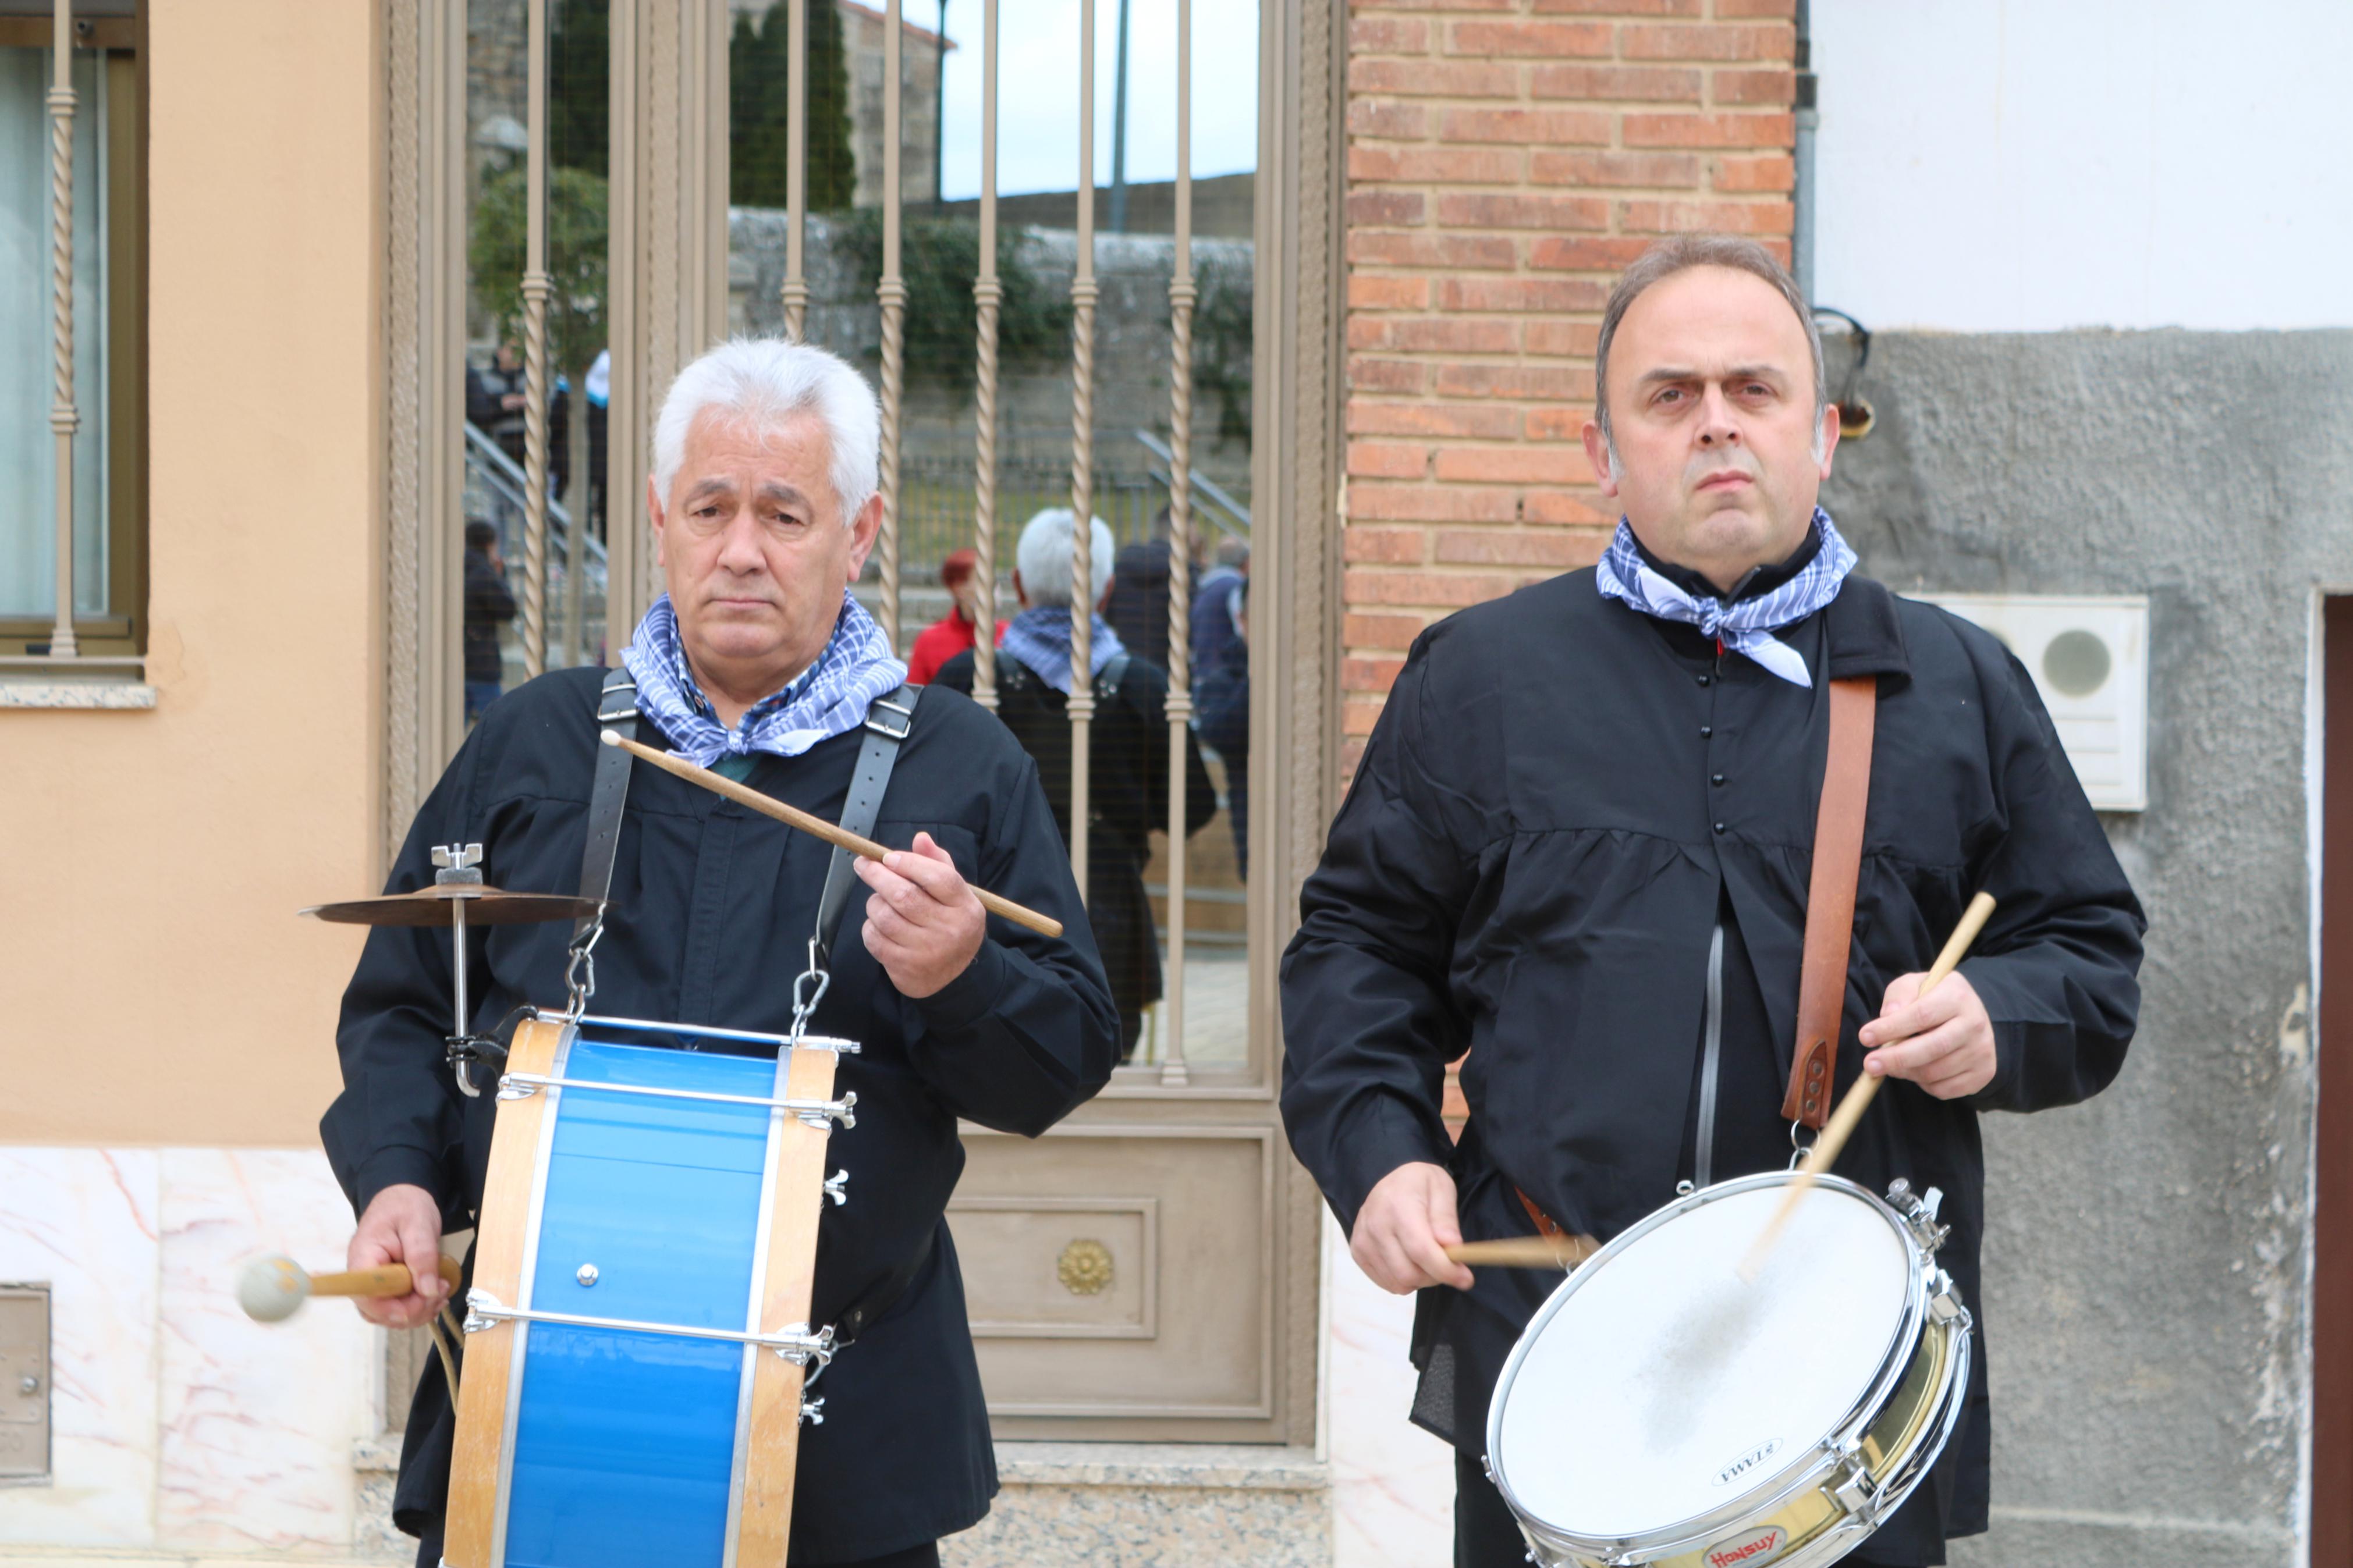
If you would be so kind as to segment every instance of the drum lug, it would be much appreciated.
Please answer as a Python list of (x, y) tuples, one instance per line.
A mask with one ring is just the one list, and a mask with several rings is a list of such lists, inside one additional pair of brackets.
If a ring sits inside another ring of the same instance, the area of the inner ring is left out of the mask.
[(1482, 1453), (1480, 1460), (1482, 1474), (1491, 1485), (1495, 1484), (1495, 1477), (1491, 1457)]
[(846, 1185), (850, 1174), (846, 1169), (838, 1170), (832, 1176), (826, 1179), (822, 1185), (823, 1197), (838, 1207), (847, 1205)]
[(1971, 1316), (1961, 1300), (1957, 1288), (1948, 1272), (1938, 1268), (1934, 1280), (1934, 1290), (1927, 1302), (1927, 1313), (1931, 1321), (1941, 1325), (1957, 1325), (1964, 1329), (1971, 1327)]
[(1889, 1184), (1886, 1202), (1904, 1218), (1907, 1228), (1925, 1251), (1936, 1253), (1949, 1233), (1949, 1227), (1936, 1223), (1943, 1195), (1939, 1188), (1929, 1186), (1924, 1194), (1914, 1194), (1908, 1180), (1899, 1177)]
[(1841, 1446), (1836, 1457), (1844, 1477), (1831, 1489), (1831, 1496), (1848, 1513), (1868, 1527), (1877, 1527), (1878, 1490), (1861, 1455), (1859, 1445), (1850, 1442)]
[(837, 1121), (844, 1130), (853, 1129), (857, 1123), (852, 1112), (857, 1102), (856, 1091), (845, 1091), (837, 1103), (838, 1109), (831, 1111), (804, 1110), (798, 1113), (799, 1119), (804, 1124), (820, 1131), (829, 1131), (828, 1121)]
[(783, 1335), (800, 1342), (774, 1346), (780, 1358), (807, 1368), (813, 1361), (820, 1369), (829, 1364), (835, 1352), (834, 1330), (830, 1324), (810, 1336), (806, 1324), (794, 1324), (782, 1331)]

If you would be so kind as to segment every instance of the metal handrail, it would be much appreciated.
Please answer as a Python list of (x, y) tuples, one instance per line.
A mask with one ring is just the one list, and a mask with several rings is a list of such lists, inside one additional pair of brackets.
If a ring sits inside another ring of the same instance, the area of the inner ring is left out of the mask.
[[(1248, 545), (1252, 524), (1250, 509), (1238, 501), (1221, 487), (1195, 468), (1188, 468), (1194, 490), (1232, 519), (1232, 522), (1210, 513), (1208, 518), (1229, 537)], [(1175, 457), (1169, 447), (1147, 430), (1136, 429), (1131, 432), (1135, 439), (1172, 469)], [(1155, 474), (1164, 484), (1167, 482), (1166, 474)]]
[[(511, 504), (521, 510), (529, 488), (523, 472), (489, 434), (469, 422), (463, 426), (467, 441), (469, 464), (482, 471), (485, 480)], [(567, 509), (551, 497), (547, 513), (552, 531), (562, 532), (568, 560), (573, 521)], [(607, 557), (605, 543), (590, 534), (586, 536), (586, 557), (600, 563)]]

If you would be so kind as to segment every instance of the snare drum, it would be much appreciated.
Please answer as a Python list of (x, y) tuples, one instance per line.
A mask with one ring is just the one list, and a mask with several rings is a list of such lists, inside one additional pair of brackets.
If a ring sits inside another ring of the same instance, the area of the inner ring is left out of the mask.
[(1603, 1568), (1660, 1563), (1674, 1568), (1817, 1568), (1855, 1549), (1913, 1492), (1952, 1435), (1968, 1387), (1972, 1321), (1947, 1274), (1936, 1266), (1936, 1190), (1924, 1202), (1899, 1181), (1883, 1202), (1851, 1182), (1826, 1176), (1802, 1202), (1753, 1284), (1736, 1271), (1794, 1178), (1778, 1172), (1716, 1184), (1655, 1212), (1574, 1271), (1528, 1324), (1497, 1383), (1486, 1429), (1488, 1469), (1541, 1564)]
[(830, 1358), (830, 1333), (806, 1321), (819, 1205), (828, 1130), (850, 1120), (850, 1097), (831, 1098), (835, 1065), (847, 1042), (807, 1037), (786, 1049), (783, 1038), (624, 1019), (533, 1020), (518, 1027), (502, 1079), (470, 1289), (443, 1562), (451, 1568), (691, 1568), (784, 1564), (805, 1378)]

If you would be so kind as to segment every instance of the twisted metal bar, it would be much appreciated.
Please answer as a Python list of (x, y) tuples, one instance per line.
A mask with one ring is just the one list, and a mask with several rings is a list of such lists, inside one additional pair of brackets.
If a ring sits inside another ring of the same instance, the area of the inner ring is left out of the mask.
[(883, 260), (878, 292), (881, 320), (880, 485), (882, 505), (878, 548), (881, 580), (880, 618), (888, 645), (895, 656), (901, 647), (899, 536), (900, 456), (903, 397), (904, 310), (908, 294), (902, 274), (902, 145), (903, 135), (902, 85), (903, 32), (901, 0), (885, 0), (883, 163)]
[(999, 312), (1004, 296), (997, 268), (997, 0), (985, 0), (982, 158), (977, 276), (975, 287), (977, 333), (976, 385), (975, 660), (973, 696), (981, 706), (994, 712), (997, 704), (995, 640), (996, 589), (994, 564), (996, 510)]
[(52, 340), (54, 386), (50, 420), (55, 444), (56, 603), (49, 657), (59, 658), (78, 657), (78, 643), (74, 626), (73, 441), (79, 422), (75, 399), (73, 320), (72, 147), (76, 94), (71, 85), (71, 0), (55, 0), (53, 14), (54, 75), (46, 100), (51, 120)]
[(787, 226), (786, 276), (780, 289), (786, 336), (796, 343), (804, 341), (809, 289), (805, 273), (805, 235), (807, 213), (807, 0), (790, 0), (787, 60)]
[(547, 306), (554, 289), (546, 260), (546, 198), (547, 0), (530, 0), (528, 10), (527, 244), (522, 293), (523, 305), (525, 426), (524, 579), (518, 616), (525, 679), (536, 678), (546, 669), (547, 508), (549, 457)]
[(1161, 1078), (1163, 1087), (1182, 1088), (1189, 1081), (1184, 1035), (1187, 914), (1187, 765), (1193, 707), (1190, 696), (1189, 615), (1191, 559), (1192, 325), (1198, 294), (1191, 268), (1191, 180), (1189, 164), (1190, 0), (1177, 0), (1177, 126), (1173, 260), (1170, 286), (1171, 384), (1167, 721), (1169, 726), (1166, 928), (1168, 963), (1164, 1017), (1167, 1040)]
[(903, 321), (908, 289), (896, 275), (885, 275), (878, 289), (881, 310), (880, 489), (882, 505), (878, 547), (881, 578), (879, 621), (894, 657), (901, 647), (900, 620), (901, 579), (898, 523), (901, 502), (901, 453), (903, 392)]
[(1088, 890), (1091, 758), (1091, 723), (1094, 709), (1092, 672), (1092, 367), (1095, 311), (1099, 291), (1094, 274), (1093, 131), (1094, 0), (1081, 0), (1076, 261), (1071, 292), (1073, 395), (1071, 645), (1071, 687), (1067, 711), (1071, 729), (1071, 779), (1070, 799), (1070, 840), (1073, 874), (1083, 901)]
[(993, 711), (997, 704), (996, 680), (994, 544), (996, 522), (998, 327), (1003, 289), (996, 278), (985, 274), (975, 285), (977, 316), (976, 410), (975, 569), (974, 573), (975, 660), (973, 696), (979, 704)]

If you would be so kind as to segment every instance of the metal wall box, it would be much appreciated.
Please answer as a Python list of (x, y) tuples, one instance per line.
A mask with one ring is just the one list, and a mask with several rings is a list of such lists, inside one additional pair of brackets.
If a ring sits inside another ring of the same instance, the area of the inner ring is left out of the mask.
[(1935, 604), (1990, 631), (2016, 653), (2034, 680), (2074, 770), (2094, 808), (2105, 811), (2140, 811), (2147, 808), (2148, 600), (2144, 596), (1918, 595), (1909, 595)]
[(0, 1284), (0, 1486), (41, 1485), (50, 1480), (51, 1415), (50, 1288), (44, 1284)]

